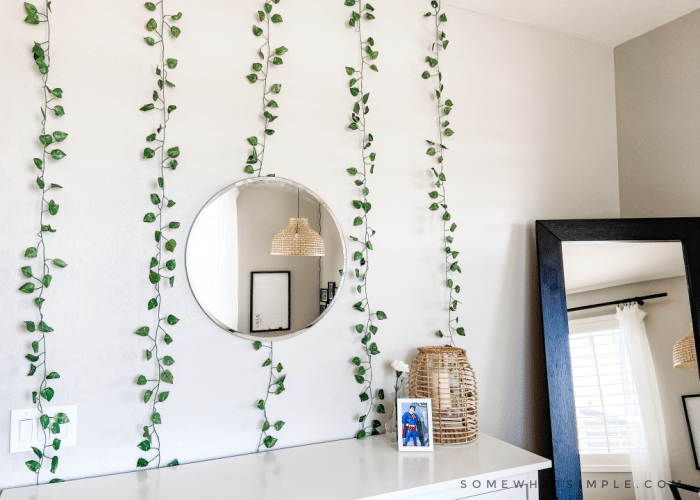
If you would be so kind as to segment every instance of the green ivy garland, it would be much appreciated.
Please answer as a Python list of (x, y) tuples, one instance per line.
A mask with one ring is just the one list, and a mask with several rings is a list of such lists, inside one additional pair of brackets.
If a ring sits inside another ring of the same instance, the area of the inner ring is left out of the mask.
[(268, 86), (267, 82), (271, 62), (274, 67), (283, 64), (282, 56), (288, 51), (283, 45), (273, 50), (270, 41), (270, 23), (274, 24), (283, 23), (282, 15), (272, 13), (273, 4), (279, 4), (280, 0), (266, 0), (263, 5), (263, 9), (257, 12), (259, 21), (264, 24), (265, 28), (253, 24), (252, 32), (255, 36), (264, 38), (265, 42), (259, 50), (258, 54), (263, 62), (257, 62), (252, 65), (253, 72), (246, 77), (250, 83), (262, 82), (262, 115), (264, 119), (264, 132), (260, 141), (257, 136), (252, 136), (247, 139), (252, 149), (252, 153), (248, 156), (244, 172), (251, 174), (258, 172), (258, 176), (262, 176), (262, 171), (267, 137), (272, 135), (276, 132), (269, 125), (279, 117), (274, 115), (268, 110), (278, 108), (278, 104), (274, 99), (268, 98), (268, 94), (280, 94), (282, 84), (272, 84)]
[(385, 413), (384, 405), (375, 401), (384, 399), (384, 392), (380, 388), (375, 396), (372, 387), (373, 372), (372, 357), (380, 353), (376, 343), (371, 341), (378, 330), (373, 320), (383, 320), (388, 318), (383, 311), (372, 312), (367, 289), (367, 280), (369, 269), (369, 252), (373, 249), (371, 238), (377, 232), (369, 226), (368, 214), (372, 207), (369, 201), (368, 174), (373, 173), (376, 154), (370, 150), (374, 138), (367, 130), (366, 116), (369, 112), (368, 101), (371, 94), (364, 89), (365, 68), (378, 72), (375, 62), (379, 54), (374, 47), (373, 37), (363, 38), (362, 22), (375, 19), (373, 7), (368, 3), (363, 7), (361, 1), (353, 0), (344, 0), (344, 5), (353, 8), (348, 24), (358, 34), (361, 64), (357, 70), (352, 67), (345, 67), (347, 75), (351, 77), (349, 84), (351, 95), (356, 98), (353, 107), (349, 129), (359, 132), (363, 161), (361, 169), (348, 168), (347, 172), (352, 176), (360, 176), (354, 182), (361, 190), (361, 199), (352, 202), (354, 208), (362, 213), (354, 218), (353, 226), (362, 228), (365, 234), (360, 238), (351, 235), (350, 239), (359, 244), (360, 248), (353, 253), (353, 260), (359, 264), (355, 271), (355, 277), (361, 282), (356, 288), (362, 299), (354, 304), (352, 308), (364, 314), (363, 322), (355, 325), (355, 329), (362, 337), (363, 359), (356, 357), (351, 361), (357, 366), (354, 377), (358, 383), (363, 385), (363, 392), (359, 395), (361, 402), (368, 402), (365, 413), (359, 417), (361, 427), (356, 436), (359, 440), (369, 434), (375, 435), (381, 423), (375, 418), (369, 426), (367, 420), (374, 409), (379, 414)]
[(259, 340), (253, 343), (254, 350), (258, 350), (264, 347), (269, 349), (269, 356), (263, 363), (263, 367), (269, 367), (269, 375), (268, 386), (265, 398), (259, 400), (256, 406), (263, 412), (264, 422), (261, 429), (261, 434), (257, 445), (256, 452), (259, 452), (262, 445), (269, 449), (275, 446), (278, 439), (267, 433), (272, 426), (278, 433), (286, 423), (280, 420), (270, 425), (267, 414), (267, 404), (268, 398), (271, 394), (278, 395), (285, 391), (284, 382), (286, 378), (286, 374), (282, 374), (283, 367), (281, 363), (274, 365), (273, 350), (273, 341), (269, 345), (263, 345)]
[[(40, 414), (40, 419), (44, 440), (42, 449), (31, 447), (38, 460), (30, 460), (25, 462), (30, 471), (35, 472), (37, 485), (44, 461), (50, 459), (50, 472), (55, 473), (58, 466), (59, 458), (54, 452), (60, 449), (61, 440), (57, 438), (51, 440), (51, 436), (60, 433), (60, 425), (69, 422), (67, 415), (61, 412), (52, 417), (43, 410), (42, 399), (50, 402), (55, 394), (54, 389), (48, 386), (50, 380), (61, 378), (57, 372), (47, 372), (47, 357), (46, 334), (54, 331), (44, 320), (43, 306), (45, 301), (42, 293), (53, 283), (48, 262), (59, 268), (64, 268), (68, 265), (62, 260), (57, 258), (48, 258), (44, 234), (57, 232), (44, 219), (45, 215), (56, 216), (60, 206), (52, 199), (48, 202), (46, 198), (48, 192), (53, 189), (61, 189), (60, 185), (52, 183), (48, 185), (45, 177), (49, 158), (58, 161), (67, 155), (60, 149), (46, 150), (51, 144), (63, 142), (69, 134), (59, 131), (47, 133), (47, 114), (52, 110), (56, 118), (64, 115), (64, 108), (59, 105), (50, 106), (51, 102), (64, 96), (61, 88), (49, 88), (48, 81), (50, 65), (50, 24), (51, 2), (47, 1), (45, 13), (39, 12), (33, 4), (23, 3), (26, 14), (25, 22), (31, 25), (47, 24), (47, 41), (40, 43), (35, 43), (32, 49), (33, 58), (42, 76), (44, 102), (41, 109), (42, 119), (39, 140), (43, 147), (42, 157), (33, 159), (34, 165), (42, 172), (36, 181), (41, 193), (41, 204), (37, 245), (26, 249), (24, 256), (30, 259), (41, 258), (41, 268), (38, 275), (31, 265), (22, 267), (21, 271), (24, 276), (33, 280), (25, 283), (18, 289), (25, 294), (39, 293), (33, 300), (39, 312), (39, 321), (38, 325), (33, 321), (25, 321), (26, 329), (30, 332), (38, 331), (41, 335), (39, 339), (32, 342), (32, 353), (25, 356), (30, 363), (28, 377), (38, 373), (41, 378), (38, 390), (32, 393), (32, 400)], [(61, 479), (53, 478), (50, 483), (61, 482)], [(51, 449), (52, 456), (46, 453)]]
[[(153, 103), (147, 104), (140, 108), (144, 112), (156, 110), (161, 112), (161, 121), (156, 131), (145, 138), (147, 142), (157, 143), (156, 148), (146, 147), (143, 152), (143, 159), (158, 158), (159, 164), (158, 168), (159, 176), (157, 182), (161, 193), (152, 193), (150, 197), (151, 203), (156, 206), (156, 213), (151, 212), (146, 214), (143, 220), (147, 223), (157, 222), (158, 228), (155, 232), (155, 256), (151, 257), (149, 268), (149, 280), (155, 291), (155, 298), (149, 299), (148, 310), (156, 309), (156, 325), (152, 334), (148, 326), (139, 327), (135, 333), (150, 340), (152, 346), (145, 350), (146, 361), (152, 360), (157, 377), (149, 380), (144, 374), (138, 377), (137, 384), (141, 386), (151, 385), (143, 394), (143, 402), (151, 405), (150, 424), (143, 427), (143, 440), (136, 446), (144, 452), (155, 451), (155, 455), (151, 459), (141, 458), (137, 459), (137, 467), (145, 467), (154, 461), (160, 468), (161, 456), (161, 442), (156, 426), (161, 424), (161, 418), (157, 405), (165, 401), (169, 395), (169, 390), (161, 390), (161, 383), (173, 384), (173, 375), (169, 368), (174, 363), (174, 359), (168, 355), (161, 356), (159, 352), (159, 340), (169, 345), (173, 340), (163, 325), (175, 326), (180, 320), (175, 316), (162, 313), (163, 301), (161, 291), (161, 284), (163, 280), (169, 281), (171, 287), (174, 286), (175, 275), (165, 273), (174, 271), (176, 264), (175, 259), (169, 259), (164, 263), (164, 252), (174, 252), (177, 244), (176, 240), (165, 236), (165, 230), (179, 228), (180, 222), (164, 222), (164, 209), (175, 206), (175, 201), (167, 197), (165, 189), (165, 169), (175, 170), (178, 165), (179, 147), (173, 146), (166, 149), (166, 132), (171, 113), (177, 108), (174, 104), (168, 104), (166, 97), (166, 89), (175, 86), (168, 78), (168, 71), (177, 68), (178, 60), (166, 57), (164, 31), (168, 30), (173, 38), (180, 37), (181, 29), (169, 23), (166, 18), (177, 22), (182, 16), (182, 12), (175, 15), (165, 15), (164, 0), (155, 4), (148, 1), (145, 5), (146, 9), (154, 13), (160, 6), (159, 22), (152, 18), (146, 23), (146, 30), (154, 34), (158, 39), (148, 36), (143, 38), (150, 47), (160, 44), (160, 61), (156, 68), (157, 88), (152, 95)], [(178, 460), (174, 459), (167, 466), (178, 465)]]
[[(280, 108), (275, 100), (268, 98), (268, 94), (280, 94), (282, 84), (272, 84), (268, 86), (267, 81), (271, 62), (274, 67), (283, 64), (282, 56), (289, 50), (285, 47), (281, 46), (273, 50), (270, 43), (271, 29), (271, 24), (283, 23), (283, 17), (279, 14), (272, 14), (273, 4), (279, 4), (280, 0), (266, 0), (261, 11), (256, 12), (260, 23), (264, 23), (264, 28), (254, 24), (252, 30), (255, 37), (262, 37), (266, 40), (258, 52), (263, 63), (256, 62), (251, 66), (254, 72), (246, 76), (247, 80), (253, 84), (259, 82), (263, 83), (262, 94), (262, 116), (264, 120), (264, 132), (260, 141), (256, 136), (251, 136), (247, 140), (252, 149), (252, 154), (248, 156), (244, 172), (250, 174), (258, 172), (258, 176), (262, 175), (267, 137), (273, 135), (275, 131), (270, 128), (270, 124), (279, 117), (272, 114), (268, 108), (275, 109)], [(282, 374), (283, 367), (281, 363), (274, 365), (273, 350), (273, 341), (266, 345), (256, 340), (253, 344), (253, 349), (258, 350), (264, 347), (269, 349), (269, 355), (263, 363), (262, 367), (269, 367), (268, 387), (264, 399), (260, 399), (255, 406), (263, 412), (263, 422), (260, 435), (256, 449), (258, 453), (262, 445), (269, 449), (275, 446), (279, 439), (268, 433), (272, 426), (278, 433), (286, 423), (282, 419), (271, 425), (267, 415), (267, 402), (270, 394), (279, 395), (285, 390), (284, 382), (287, 374)], [(276, 174), (267, 174), (269, 178)]]
[(427, 80), (436, 75), (438, 79), (435, 91), (436, 101), (436, 111), (438, 130), (438, 142), (427, 140), (429, 147), (426, 154), (437, 159), (438, 168), (431, 167), (432, 172), (437, 179), (435, 183), (437, 190), (430, 191), (429, 196), (435, 201), (428, 207), (432, 211), (438, 211), (442, 207), (443, 234), (445, 263), (445, 284), (450, 289), (448, 307), (448, 327), (446, 336), (440, 329), (436, 334), (439, 338), (448, 337), (451, 346), (455, 346), (453, 332), (464, 337), (465, 332), (463, 327), (457, 327), (460, 318), (453, 316), (460, 302), (456, 300), (454, 294), (460, 293), (460, 286), (455, 284), (449, 273), (456, 272), (461, 273), (457, 258), (459, 253), (452, 248), (454, 240), (453, 234), (457, 226), (454, 222), (450, 223), (451, 219), (446, 199), (446, 176), (444, 172), (444, 151), (448, 148), (444, 147), (444, 137), (448, 137), (454, 134), (453, 130), (449, 128), (449, 122), (446, 118), (453, 108), (453, 102), (449, 99), (442, 101), (444, 87), (442, 81), (439, 59), (441, 51), (446, 49), (449, 42), (440, 26), (448, 21), (445, 13), (441, 13), (441, 5), (438, 1), (432, 0), (431, 5), (433, 12), (426, 12), (425, 17), (435, 17), (435, 40), (432, 46), (432, 56), (426, 56), (426, 62), (435, 73), (428, 71), (422, 72), (422, 78)]

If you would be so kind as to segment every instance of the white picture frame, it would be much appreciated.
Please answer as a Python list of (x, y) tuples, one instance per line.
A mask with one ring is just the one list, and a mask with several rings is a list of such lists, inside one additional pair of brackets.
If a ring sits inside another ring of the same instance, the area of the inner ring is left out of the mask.
[[(432, 411), (431, 399), (415, 398), (399, 398), (397, 401), (397, 428), (399, 437), (398, 442), (398, 450), (401, 452), (430, 452), (434, 451)], [(410, 409), (412, 405), (414, 408), (413, 414), (417, 417), (407, 417), (407, 424), (404, 424), (404, 414), (411, 414)], [(411, 419), (415, 419), (415, 429), (410, 425)]]

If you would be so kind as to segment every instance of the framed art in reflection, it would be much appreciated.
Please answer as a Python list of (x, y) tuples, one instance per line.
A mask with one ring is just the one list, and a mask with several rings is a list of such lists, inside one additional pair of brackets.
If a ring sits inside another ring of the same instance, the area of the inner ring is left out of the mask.
[(399, 398), (397, 401), (397, 425), (399, 433), (398, 447), (399, 451), (434, 451), (433, 438), (431, 399), (409, 398)]
[(682, 396), (683, 405), (687, 424), (690, 442), (693, 454), (694, 462), (697, 470), (700, 470), (699, 455), (700, 457), (700, 394), (694, 395), (686, 395)]
[(250, 332), (269, 332), (290, 330), (291, 314), (290, 306), (291, 284), (291, 271), (261, 271), (259, 272), (251, 272)]

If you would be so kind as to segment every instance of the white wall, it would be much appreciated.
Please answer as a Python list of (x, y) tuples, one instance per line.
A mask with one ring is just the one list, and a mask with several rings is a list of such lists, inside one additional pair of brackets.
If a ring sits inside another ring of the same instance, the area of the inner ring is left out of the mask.
[[(686, 276), (682, 276), (632, 284), (567, 295), (567, 307), (573, 307), (665, 292), (669, 293), (667, 297), (646, 301), (642, 308), (646, 312), (645, 323), (658, 383), (669, 453), (669, 462), (673, 479), (692, 485), (700, 484), (700, 473), (695, 468), (681, 396), (700, 393), (700, 383), (697, 372), (684, 372), (673, 368), (672, 353), (674, 344), (689, 332), (691, 319)], [(569, 316), (571, 320), (615, 313), (615, 306), (609, 306), (595, 309), (573, 312)], [(631, 475), (595, 474), (583, 474), (584, 485), (587, 479), (598, 479), (598, 486), (601, 479), (607, 479), (610, 483), (617, 478), (619, 484), (632, 479)], [(586, 491), (586, 498), (603, 500), (608, 490), (597, 488)], [(630, 494), (622, 488), (621, 493)]]
[(615, 62), (618, 128), (621, 216), (629, 217), (697, 216), (700, 209), (700, 178), (697, 174), (697, 166), (700, 161), (700, 122), (698, 118), (700, 114), (700, 61), (697, 56), (697, 48), (700, 44), (700, 9), (615, 48)]
[[(461, 251), (462, 322), (468, 333), (456, 343), (465, 348), (478, 377), (480, 430), (515, 444), (546, 453), (549, 432), (533, 224), (535, 219), (619, 216), (613, 62), (612, 50), (604, 46), (455, 9), (447, 9), (450, 45), (442, 60), (446, 96), (455, 102), (446, 164), (451, 213), (459, 226), (455, 247)], [(45, 313), (54, 329), (48, 344), (51, 368), (61, 373), (53, 403), (79, 405), (78, 446), (61, 450), (61, 476), (69, 479), (135, 469), (141, 427), (149, 415), (134, 379), (151, 366), (142, 359), (144, 342), (132, 332), (153, 318), (145, 308), (151, 292), (147, 278), (153, 229), (141, 221), (157, 176), (154, 163), (139, 158), (155, 117), (138, 111), (153, 91), (156, 53), (142, 41), (149, 13), (137, 3), (77, 0), (52, 6), (52, 84), (64, 88), (66, 115), (59, 126), (71, 135), (64, 145), (68, 156), (48, 176), (66, 187), (59, 195), (58, 233), (49, 238), (52, 253), (70, 263), (50, 288)], [(214, 326), (195, 303), (182, 270), (185, 237), (199, 208), (220, 189), (241, 178), (248, 147), (245, 138), (259, 131), (259, 89), (245, 80), (259, 43), (250, 33), (256, 7), (246, 2), (168, 0), (168, 11), (183, 10), (182, 35), (168, 50), (180, 62), (171, 79), (179, 86), (171, 94), (178, 107), (170, 122), (169, 135), (182, 148), (180, 167), (167, 181), (180, 222), (178, 282), (166, 299), (166, 310), (182, 318), (166, 351), (175, 358), (175, 383), (168, 401), (161, 405), (163, 458), (187, 462), (254, 451), (261, 415), (254, 405), (266, 390), (265, 353)], [(373, 305), (390, 316), (379, 331), (376, 387), (390, 388), (392, 373), (387, 364), (398, 357), (410, 362), (419, 346), (439, 344), (433, 333), (446, 325), (445, 292), (439, 218), (427, 210), (432, 177), (424, 141), (434, 137), (432, 87), (420, 78), (432, 35), (423, 0), (380, 0), (375, 3), (377, 19), (368, 27), (379, 51), (379, 73), (366, 76), (371, 93), (369, 118), (378, 157), (371, 181), (371, 224), (376, 230), (369, 291)], [(265, 171), (296, 180), (322, 196), (342, 223), (346, 236), (353, 235), (355, 186), (344, 170), (358, 164), (357, 136), (347, 130), (352, 103), (343, 66), (358, 64), (355, 32), (343, 27), (350, 10), (340, 2), (301, 0), (278, 5), (285, 22), (275, 27), (272, 44), (290, 48), (273, 78), (283, 84), (276, 133), (268, 142)], [(35, 380), (24, 376), (30, 337), (21, 322), (34, 316), (31, 300), (19, 293), (23, 250), (34, 242), (39, 207), (31, 159), (38, 150), (39, 78), (29, 50), (42, 29), (23, 24), (22, 2), (1, 2), (0, 7), (0, 114), (1, 160), (0, 316), (4, 325), (0, 367), (0, 450), (7, 450), (9, 410), (30, 407)], [(362, 317), (350, 308), (357, 296), (351, 279), (330, 314), (308, 333), (278, 344), (275, 353), (288, 371), (287, 392), (269, 401), (268, 415), (286, 420), (278, 446), (289, 446), (353, 436), (361, 408), (350, 358), (360, 353), (360, 339), (352, 326)], [(28, 484), (34, 479), (23, 464), (29, 455), (0, 452), (0, 487)]]

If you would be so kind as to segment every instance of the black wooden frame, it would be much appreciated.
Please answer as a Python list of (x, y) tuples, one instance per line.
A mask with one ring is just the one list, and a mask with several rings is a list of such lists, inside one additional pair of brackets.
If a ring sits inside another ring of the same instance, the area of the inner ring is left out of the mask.
[[(291, 271), (258, 271), (256, 272), (251, 272), (250, 301), (250, 334), (259, 333), (287, 331), (291, 330)], [(253, 317), (254, 305), (253, 300), (254, 280), (256, 274), (287, 274), (288, 292), (288, 328), (283, 328), (271, 330), (253, 330)]]
[(681, 242), (683, 250), (692, 320), (697, 350), (700, 346), (700, 226), (700, 218), (657, 218), (651, 219), (544, 220), (536, 222), (536, 235), (547, 375), (553, 451), (553, 461), (557, 500), (582, 499), (581, 469), (578, 450), (568, 332), (568, 323), (562, 253), (562, 242), (588, 241)]
[[(686, 398), (699, 398), (700, 394), (696, 394), (694, 395), (683, 395), (682, 400), (688, 431), (689, 436), (695, 464), (696, 470), (700, 470), (700, 464), (698, 460), (698, 456), (696, 451), (695, 444), (690, 422), (690, 418), (688, 413), (688, 409), (686, 403)], [(700, 439), (700, 436), (697, 437)]]

